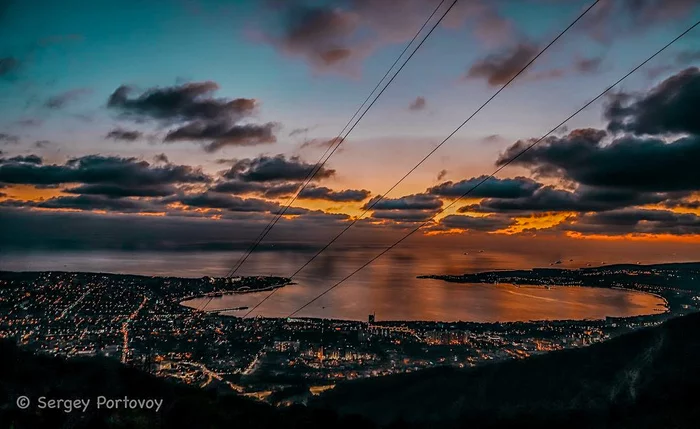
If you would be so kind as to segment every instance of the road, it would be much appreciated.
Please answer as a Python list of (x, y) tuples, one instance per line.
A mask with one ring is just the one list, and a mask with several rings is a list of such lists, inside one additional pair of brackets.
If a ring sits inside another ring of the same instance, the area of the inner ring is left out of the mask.
[(126, 363), (129, 349), (128, 344), (129, 340), (128, 339), (129, 331), (128, 329), (129, 323), (135, 319), (142, 308), (144, 307), (148, 300), (148, 298), (144, 296), (143, 300), (137, 309), (129, 315), (122, 325), (123, 343), (121, 359), (121, 363)]

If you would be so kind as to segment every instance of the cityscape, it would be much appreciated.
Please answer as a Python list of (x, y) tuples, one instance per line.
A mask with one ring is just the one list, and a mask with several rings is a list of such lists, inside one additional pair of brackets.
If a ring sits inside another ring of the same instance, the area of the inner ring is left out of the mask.
[(184, 306), (180, 303), (194, 296), (215, 296), (269, 290), (289, 284), (289, 279), (278, 277), (248, 277), (186, 279), (91, 273), (47, 272), (30, 273), (4, 272), (0, 273), (0, 335), (38, 353), (71, 358), (102, 356), (178, 382), (209, 389), (229, 390), (276, 404), (307, 401), (309, 397), (331, 388), (340, 381), (402, 373), (438, 366), (466, 368), (509, 359), (520, 359), (550, 351), (587, 346), (640, 328), (658, 325), (668, 318), (689, 313), (700, 309), (699, 264), (663, 266), (615, 266), (574, 270), (549, 269), (495, 272), (445, 278), (449, 281), (526, 284), (530, 287), (575, 287), (579, 286), (624, 288), (656, 294), (664, 298), (667, 306), (656, 309), (656, 314), (625, 318), (497, 323), (379, 321), (373, 313), (364, 321), (332, 320), (300, 318), (281, 319), (256, 317), (244, 318)]

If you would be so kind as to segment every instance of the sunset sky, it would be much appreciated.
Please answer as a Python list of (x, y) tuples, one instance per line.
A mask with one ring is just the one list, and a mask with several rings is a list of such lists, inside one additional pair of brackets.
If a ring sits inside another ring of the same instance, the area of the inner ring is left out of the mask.
[[(102, 0), (98, 1), (0, 0), (0, 251), (40, 249), (195, 250), (245, 248), (295, 192), (301, 182), (434, 8), (439, 0), (238, 0)], [(446, 212), (438, 211), (545, 133), (700, 18), (698, 0), (603, 0), (522, 75), (349, 231), (338, 245), (357, 243), (386, 245), (422, 222), (433, 219), (414, 240), (436, 246), (494, 243), (507, 246), (602, 246), (625, 239), (630, 248), (664, 249), (664, 260), (700, 259), (700, 90), (700, 28), (695, 29), (601, 99)], [(568, 0), (460, 0), (266, 239), (266, 243), (300, 247), (325, 243), (398, 180), (593, 2)]]

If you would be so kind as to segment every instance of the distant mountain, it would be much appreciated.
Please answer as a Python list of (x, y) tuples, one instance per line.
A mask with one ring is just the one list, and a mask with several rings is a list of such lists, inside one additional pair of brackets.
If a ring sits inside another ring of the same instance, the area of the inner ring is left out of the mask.
[(324, 408), (329, 407), (343, 413), (357, 413), (382, 423), (399, 420), (423, 426), (448, 427), (535, 427), (590, 428), (697, 428), (700, 423), (700, 406), (696, 398), (700, 390), (700, 312), (669, 321), (657, 327), (645, 329), (585, 348), (554, 352), (525, 359), (489, 365), (468, 370), (438, 368), (406, 374), (342, 383), (310, 405)]

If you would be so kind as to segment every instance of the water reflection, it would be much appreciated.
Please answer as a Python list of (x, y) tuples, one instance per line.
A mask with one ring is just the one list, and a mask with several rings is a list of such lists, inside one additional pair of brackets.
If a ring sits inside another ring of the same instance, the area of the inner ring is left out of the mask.
[[(510, 285), (465, 285), (415, 278), (421, 274), (456, 274), (497, 269), (530, 268), (534, 266), (547, 266), (548, 262), (531, 258), (526, 261), (521, 255), (489, 253), (465, 254), (461, 252), (433, 249), (427, 254), (404, 249), (397, 250), (381, 258), (302, 311), (298, 316), (320, 317), (365, 320), (373, 311), (379, 320), (440, 320), (499, 321), (600, 318), (608, 316), (628, 316), (654, 313), (664, 301), (652, 295), (615, 290), (587, 288), (520, 288)], [(195, 277), (226, 275), (240, 254), (227, 252), (185, 253), (158, 253), (82, 252), (84, 253), (8, 254), (0, 258), (0, 270), (56, 270), (104, 272)], [(252, 314), (283, 318), (378, 254), (382, 249), (363, 248), (352, 250), (325, 252), (294, 279), (297, 284), (283, 288)], [(253, 255), (238, 272), (243, 275), (291, 275), (313, 254), (308, 252), (287, 251), (283, 252), (260, 252)], [(252, 307), (264, 297), (266, 292), (216, 298), (208, 305), (210, 309), (245, 306)], [(200, 306), (203, 302), (195, 300), (189, 305)]]
[[(457, 284), (425, 279), (412, 282), (403, 282), (389, 291), (385, 288), (374, 288), (368, 284), (358, 284), (353, 290), (347, 289), (317, 305), (313, 304), (300, 312), (299, 317), (319, 317), (360, 320), (366, 320), (368, 313), (376, 313), (378, 320), (479, 321), (483, 322), (508, 321), (575, 319), (599, 319), (608, 316), (631, 316), (654, 313), (663, 300), (653, 295), (619, 290), (580, 287), (526, 288), (505, 284)], [(251, 315), (271, 317), (285, 317), (305, 303), (310, 296), (300, 291), (313, 289), (307, 285), (300, 284), (281, 289)], [(212, 300), (207, 309), (253, 306), (267, 293), (253, 293), (240, 295), (230, 295)], [(196, 299), (185, 303), (190, 306), (201, 307), (206, 300)], [(237, 312), (227, 312), (233, 315)]]

